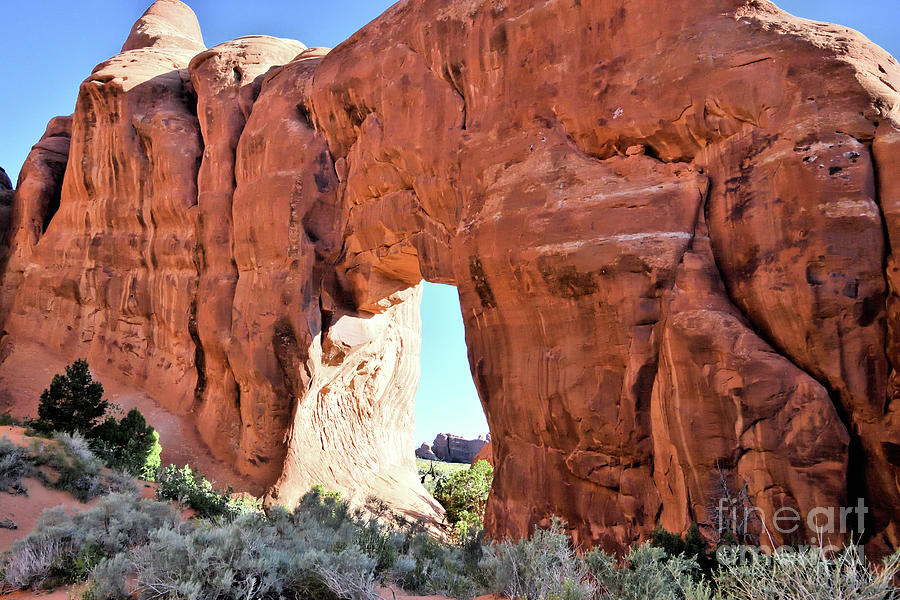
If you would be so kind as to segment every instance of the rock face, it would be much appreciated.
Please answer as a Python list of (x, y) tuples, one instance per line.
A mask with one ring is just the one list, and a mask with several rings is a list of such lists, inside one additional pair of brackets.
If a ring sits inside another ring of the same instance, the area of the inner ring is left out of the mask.
[(494, 462), (493, 457), (492, 446), (491, 442), (487, 442), (478, 452), (472, 460), (471, 465), (479, 461), (483, 460), (489, 463), (493, 466)]
[(331, 52), (265, 37), (244, 38), (206, 50), (192, 12), (176, 0), (158, 0), (136, 24), (120, 54), (99, 66), (81, 87), (66, 155), (60, 121), (35, 148), (13, 203), (13, 244), (0, 299), (7, 312), (3, 356), (29, 340), (118, 372), (174, 410), (195, 415), (200, 433), (215, 452), (270, 488), (269, 501), (292, 503), (314, 482), (359, 496), (384, 490), (396, 505), (425, 516), (434, 512), (415, 478), (411, 447), (413, 394), (418, 374), (418, 285), (423, 278), (459, 288), (472, 373), (490, 425), (495, 476), (486, 522), (491, 534), (521, 536), (553, 514), (566, 518), (577, 541), (619, 548), (647, 534), (658, 523), (677, 532), (694, 521), (709, 524), (723, 485), (746, 486), (749, 500), (770, 519), (777, 508), (839, 507), (863, 498), (869, 509), (863, 541), (883, 551), (900, 545), (900, 378), (900, 277), (894, 252), (900, 239), (900, 65), (854, 31), (792, 18), (765, 0), (541, 0), (403, 0)]
[(456, 435), (445, 433), (441, 433), (436, 436), (431, 448), (438, 459), (447, 462), (465, 463), (470, 464), (478, 453), (490, 440), (482, 437), (470, 440)]
[(59, 208), (62, 182), (68, 159), (72, 119), (68, 117), (56, 117), (50, 121), (42, 138), (32, 149), (22, 167), (19, 184), (6, 226), (0, 225), (0, 231), (7, 232), (6, 245), (8, 255), (0, 263), (4, 267), (0, 273), (0, 323), (5, 321), (12, 301), (24, 275), (24, 271), (29, 264), (32, 252)]

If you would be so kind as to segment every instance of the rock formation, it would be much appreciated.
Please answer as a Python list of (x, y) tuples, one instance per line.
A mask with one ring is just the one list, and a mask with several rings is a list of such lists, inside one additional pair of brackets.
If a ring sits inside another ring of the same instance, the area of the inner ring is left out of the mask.
[(475, 439), (467, 439), (463, 437), (446, 433), (441, 433), (436, 436), (431, 447), (432, 450), (439, 460), (446, 462), (453, 462), (470, 464), (481, 449), (489, 442), (489, 438), (480, 437)]
[(415, 454), (416, 458), (434, 461), (440, 460), (437, 456), (432, 450), (430, 445), (423, 443), (420, 447), (416, 449)]
[(622, 548), (661, 524), (672, 531), (708, 521), (723, 483), (747, 486), (750, 500), (770, 518), (775, 509), (843, 506), (863, 497), (870, 510), (864, 541), (883, 550), (900, 546), (900, 378), (900, 275), (893, 250), (900, 245), (900, 65), (853, 30), (791, 18), (766, 0), (453, 0), (403, 0), (331, 52), (267, 37), (244, 38), (206, 50), (194, 14), (177, 0), (158, 0), (137, 23), (119, 55), (98, 66), (81, 86), (67, 154), (64, 120), (53, 124), (30, 156), (13, 202), (11, 249), (0, 298), (6, 317), (2, 357), (29, 341), (121, 374), (175, 411), (193, 414), (204, 439), (218, 455), (269, 487), (269, 501), (291, 503), (314, 482), (358, 495), (385, 490), (398, 507), (429, 513), (411, 458), (412, 402), (417, 375), (419, 282), (424, 279), (458, 286), (473, 376), (491, 428), (495, 478), (486, 520), (490, 534), (522, 536), (554, 514), (566, 518), (577, 541)]
[(0, 281), (0, 323), (4, 322), (17, 289), (22, 280), (24, 272), (30, 261), (31, 254), (59, 207), (62, 183), (68, 159), (72, 121), (70, 117), (56, 117), (50, 121), (42, 138), (31, 150), (21, 170), (14, 208), (10, 213), (8, 222), (0, 230), (6, 232), (6, 248), (9, 254), (0, 260), (2, 267)]

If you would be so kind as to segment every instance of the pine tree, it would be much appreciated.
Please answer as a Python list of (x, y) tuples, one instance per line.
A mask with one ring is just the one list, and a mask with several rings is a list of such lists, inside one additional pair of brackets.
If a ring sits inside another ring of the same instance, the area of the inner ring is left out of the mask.
[(58, 431), (72, 433), (78, 432), (87, 437), (91, 437), (100, 420), (107, 411), (109, 404), (103, 397), (103, 385), (93, 380), (87, 361), (80, 359), (65, 368), (65, 375), (55, 375), (49, 388), (42, 392), (38, 409), (38, 419), (30, 423), (34, 428), (44, 432)]

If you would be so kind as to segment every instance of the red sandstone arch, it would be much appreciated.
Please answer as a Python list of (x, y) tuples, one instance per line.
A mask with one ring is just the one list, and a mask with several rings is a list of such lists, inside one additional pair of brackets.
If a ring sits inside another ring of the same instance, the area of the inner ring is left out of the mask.
[(5, 344), (38, 339), (109, 362), (176, 410), (194, 413), (207, 444), (270, 488), (270, 500), (292, 502), (313, 483), (357, 491), (411, 489), (404, 506), (428, 512), (412, 474), (408, 421), (417, 373), (417, 284), (424, 279), (458, 286), (471, 365), (492, 433), (496, 478), (487, 514), (493, 535), (522, 535), (554, 513), (567, 519), (578, 541), (621, 546), (644, 536), (658, 522), (672, 531), (709, 518), (719, 470), (748, 485), (753, 502), (769, 516), (779, 507), (840, 506), (864, 496), (872, 511), (867, 533), (873, 543), (896, 548), (900, 433), (894, 421), (897, 304), (894, 261), (899, 67), (894, 59), (851, 30), (793, 19), (765, 1), (717, 0), (625, 3), (579, 0), (402, 1), (329, 54), (271, 38), (243, 38), (205, 51), (189, 10), (174, 0), (160, 0), (136, 26), (122, 54), (103, 65), (81, 86), (59, 212), (34, 249), (13, 294)]

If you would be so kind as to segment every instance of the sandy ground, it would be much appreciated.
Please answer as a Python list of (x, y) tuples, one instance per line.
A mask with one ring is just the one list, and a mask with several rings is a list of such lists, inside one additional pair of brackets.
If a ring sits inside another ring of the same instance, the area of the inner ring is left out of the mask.
[(12, 546), (13, 542), (27, 535), (33, 528), (41, 514), (46, 509), (62, 505), (72, 512), (85, 510), (96, 503), (97, 498), (86, 504), (82, 504), (66, 492), (45, 488), (36, 478), (23, 479), (23, 483), (27, 489), (27, 495), (16, 495), (0, 492), (0, 519), (11, 519), (19, 528), (14, 530), (0, 528), (0, 552), (7, 550)]
[[(162, 464), (190, 465), (205, 475), (218, 487), (224, 488), (228, 486), (259, 496), (264, 492), (262, 487), (239, 475), (226, 463), (214, 458), (207, 446), (203, 443), (189, 415), (178, 415), (164, 408), (149, 395), (137, 390), (118, 374), (95, 369), (92, 365), (92, 374), (103, 384), (106, 399), (118, 405), (126, 412), (136, 406), (159, 433), (162, 447)], [(16, 344), (4, 359), (4, 374), (0, 381), (0, 413), (10, 411), (12, 415), (21, 418), (36, 416), (41, 392), (48, 387), (55, 374), (63, 373), (66, 365), (71, 363), (72, 359), (58, 356), (51, 350), (38, 344)]]
[[(30, 478), (22, 480), (28, 494), (14, 494), (0, 492), (0, 520), (10, 519), (19, 527), (15, 530), (0, 528), (0, 552), (9, 549), (15, 540), (22, 538), (33, 528), (44, 509), (62, 505), (73, 511), (85, 510), (94, 504), (97, 499), (85, 504), (78, 501), (66, 492), (45, 488), (38, 479)], [(15, 444), (25, 446), (30, 444), (29, 438), (24, 435), (24, 429), (18, 427), (0, 426), (0, 439), (7, 438)]]

